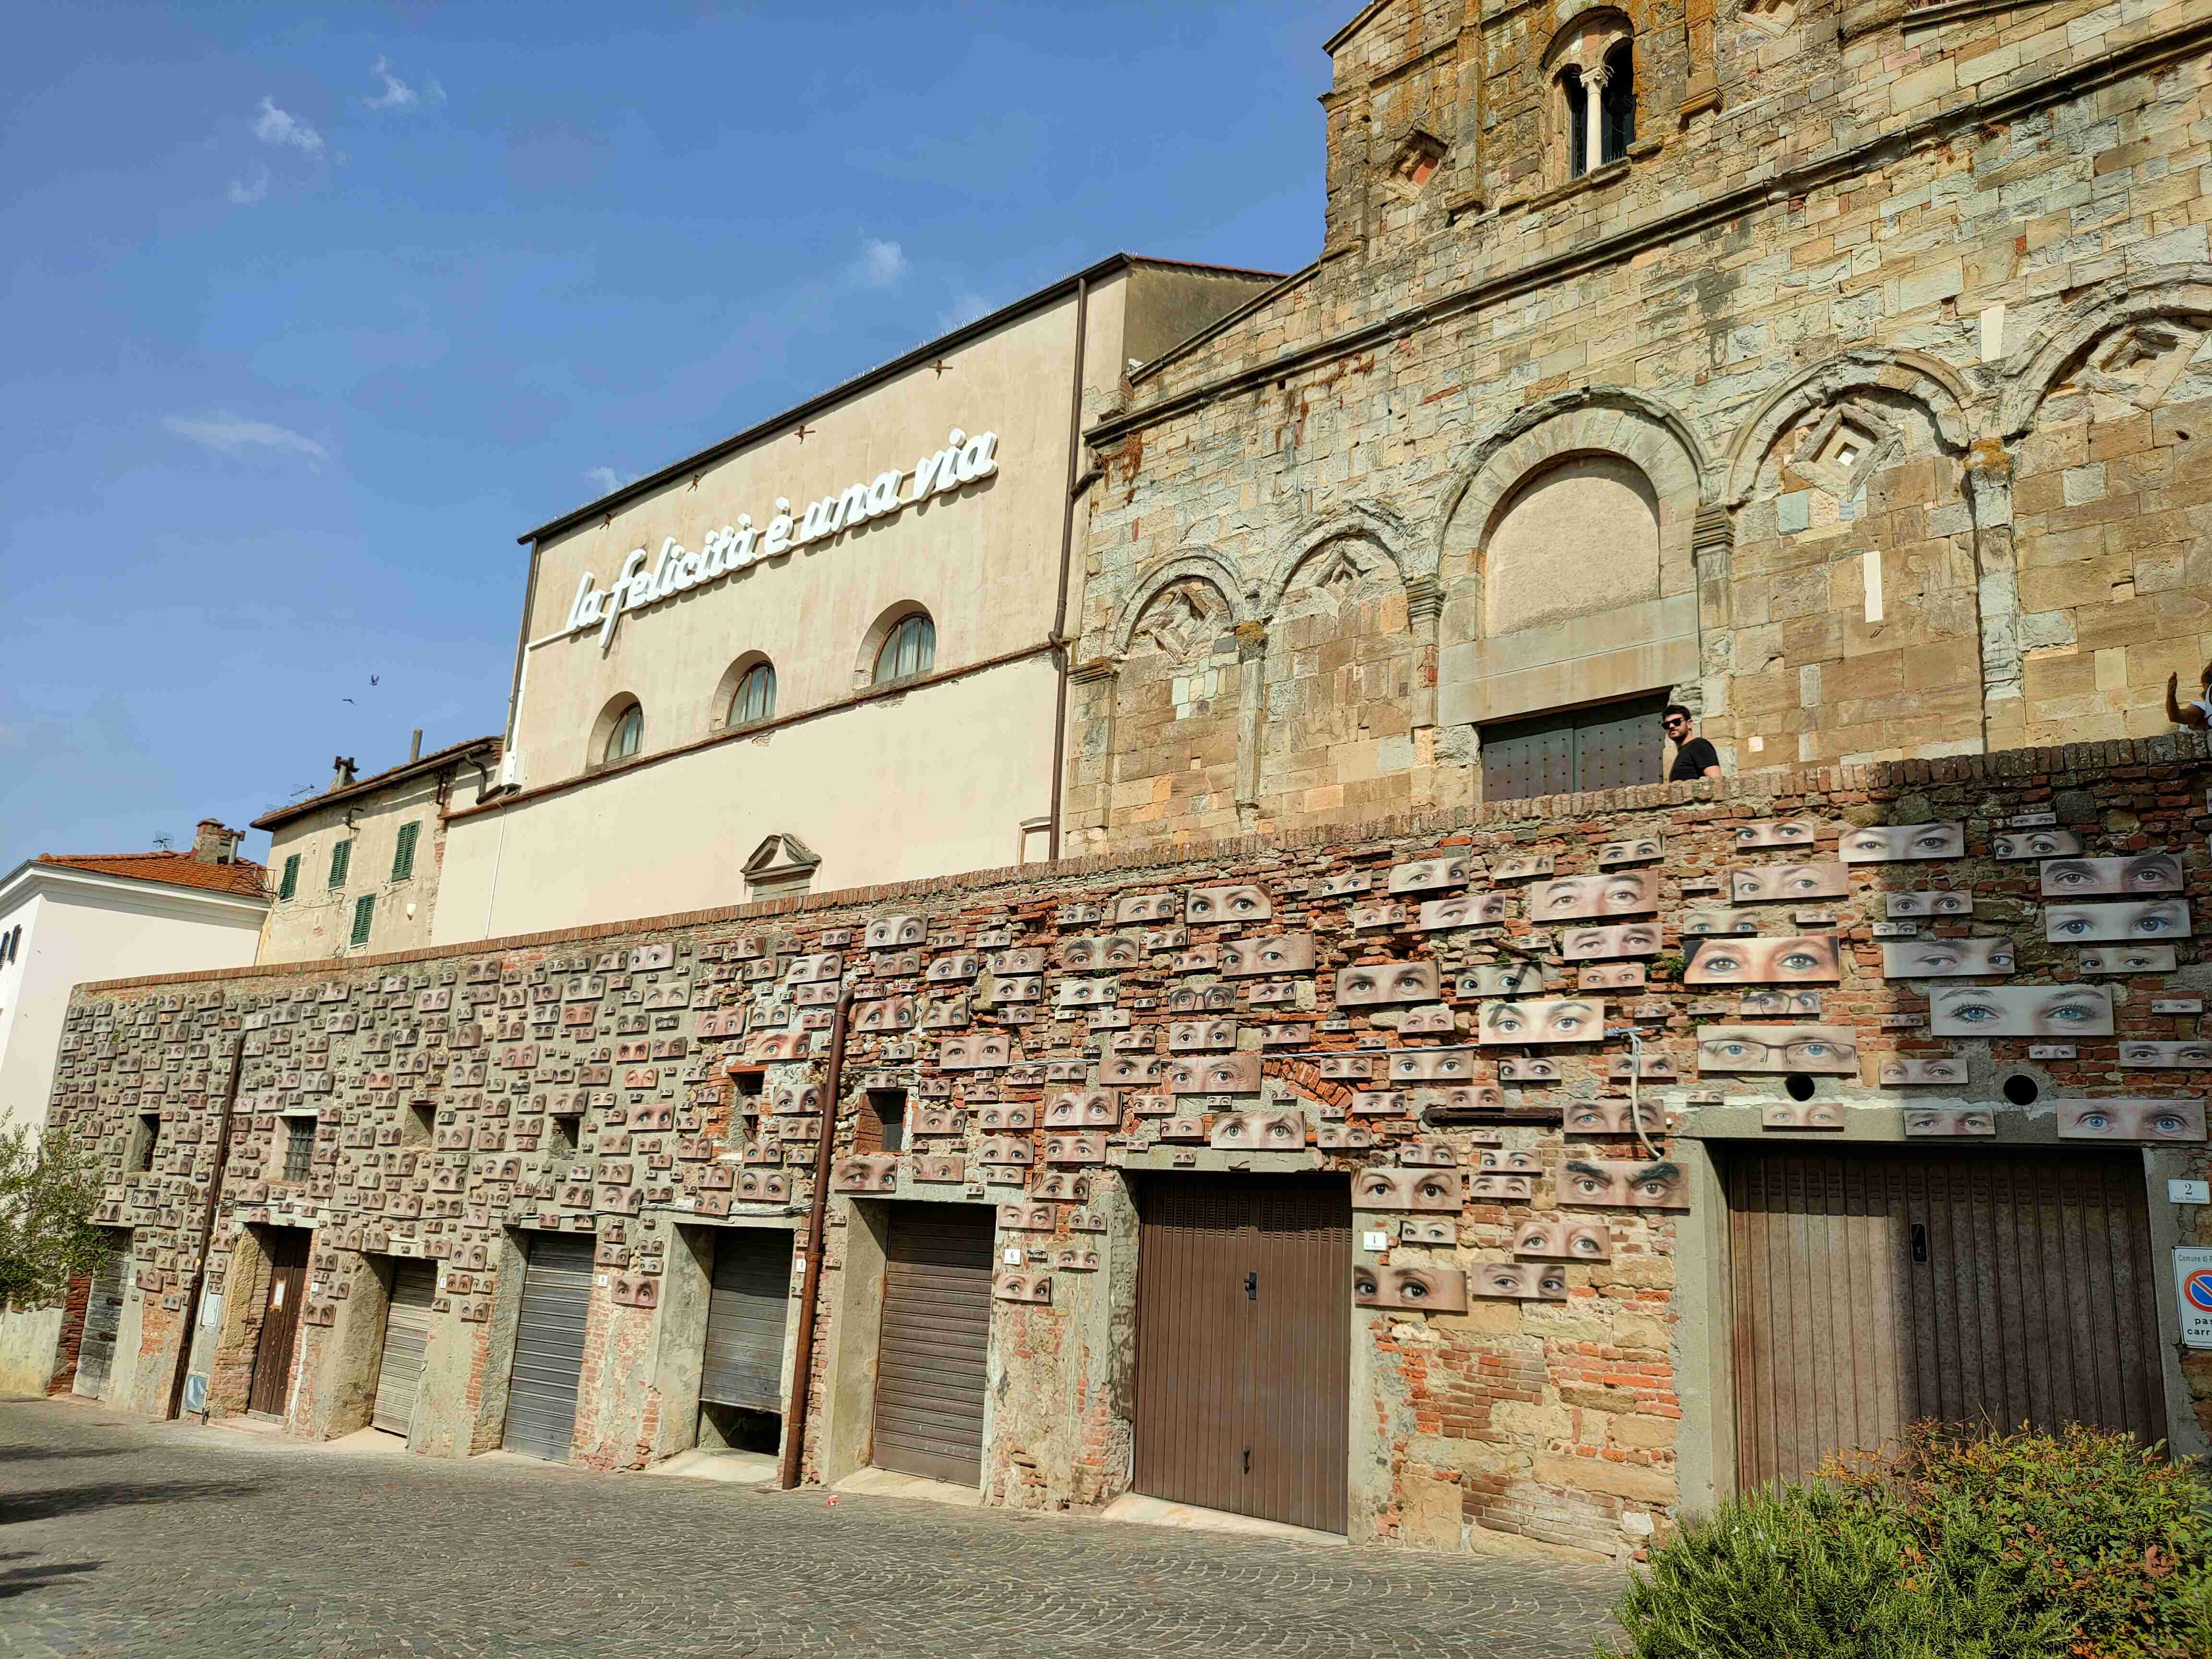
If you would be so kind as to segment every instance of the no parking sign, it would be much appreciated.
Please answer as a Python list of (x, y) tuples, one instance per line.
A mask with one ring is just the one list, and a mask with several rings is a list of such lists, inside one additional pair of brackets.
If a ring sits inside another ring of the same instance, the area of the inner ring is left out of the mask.
[(2194, 1348), (2212, 1348), (2212, 1249), (2191, 1248), (2173, 1250), (2180, 1331), (2185, 1344)]

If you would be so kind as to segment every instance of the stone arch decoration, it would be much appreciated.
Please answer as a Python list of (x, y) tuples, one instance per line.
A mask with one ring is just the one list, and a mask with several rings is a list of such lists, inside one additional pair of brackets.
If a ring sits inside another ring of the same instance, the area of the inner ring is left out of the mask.
[(1228, 625), (1233, 629), (1254, 619), (1249, 591), (1240, 576), (1227, 562), (1209, 550), (1182, 553), (1155, 567), (1133, 589), (1121, 607), (1111, 635), (1113, 656), (1126, 656), (1148, 608), (1168, 590), (1197, 581), (1213, 591), (1228, 611)]
[[(2185, 323), (2198, 331), (2212, 326), (2212, 264), (2199, 263), (2164, 267), (2112, 279), (2088, 291), (2036, 333), (2011, 359), (1996, 416), (1995, 436), (2006, 441), (2025, 434), (2034, 423), (2045, 399), (2112, 334), (2125, 332), (2122, 350), (2138, 349), (2154, 359), (2166, 350), (2148, 337), (2159, 322)], [(2112, 366), (2096, 364), (2088, 373), (2118, 379)], [(2172, 365), (2174, 374), (2186, 362)]]
[(1334, 547), (1346, 544), (1367, 550), (1393, 567), (1401, 582), (1410, 586), (1418, 577), (1435, 575), (1434, 548), (1407, 553), (1417, 544), (1409, 526), (1397, 513), (1379, 504), (1362, 504), (1310, 519), (1292, 529), (1261, 590), (1261, 617), (1271, 617), (1279, 609), (1302, 567)]
[(1964, 453), (1972, 439), (1968, 406), (1973, 394), (1957, 371), (1939, 360), (1916, 351), (1851, 350), (1826, 360), (1778, 387), (1741, 427), (1727, 458), (1723, 502), (1731, 508), (1741, 507), (1751, 495), (1771, 446), (1810, 412), (1837, 405), (1856, 390), (1880, 390), (1917, 402), (1925, 409), (1945, 449)]

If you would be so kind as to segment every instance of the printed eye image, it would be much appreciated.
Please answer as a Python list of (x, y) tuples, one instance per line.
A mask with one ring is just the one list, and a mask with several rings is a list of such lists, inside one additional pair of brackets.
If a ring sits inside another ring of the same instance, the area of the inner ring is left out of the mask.
[(842, 972), (842, 955), (832, 953), (795, 957), (787, 976), (787, 981), (794, 984), (818, 982), (837, 979)]
[(1143, 949), (1137, 939), (1128, 935), (1116, 934), (1102, 937), (1096, 941), (1100, 958), (1098, 965), (1109, 969), (1116, 969), (1137, 965), (1142, 960)]
[(1063, 941), (1060, 949), (1062, 967), (1071, 970), (1089, 971), (1102, 965), (1101, 939), (1087, 937), (1074, 937)]
[(1049, 1170), (1037, 1176), (1032, 1189), (1033, 1194), (1039, 1199), (1068, 1201), (1079, 1200), (1087, 1195), (1086, 1177), (1063, 1170)]
[(1034, 975), (1042, 973), (1045, 967), (1044, 952), (1040, 947), (1002, 951), (993, 962), (992, 968), (994, 974), (1004, 975)]
[(1384, 963), (1341, 969), (1335, 976), (1335, 1000), (1340, 1006), (1349, 1007), (1433, 1000), (1440, 994), (1439, 970), (1434, 963)]
[(1462, 1197), (1462, 1172), (1455, 1170), (1370, 1169), (1361, 1170), (1352, 1176), (1351, 1207), (1355, 1211), (1401, 1211), (1455, 1213), (1461, 1206)]
[(969, 1002), (965, 994), (933, 999), (923, 1007), (920, 1025), (926, 1030), (963, 1029), (970, 1023)]
[(789, 1176), (781, 1172), (768, 1172), (749, 1170), (740, 1172), (738, 1182), (738, 1196), (744, 1201), (773, 1202), (787, 1202), (789, 1195)]
[(1996, 988), (1940, 988), (1930, 992), (1930, 1034), (1938, 1036), (2027, 1036), (2065, 1041), (2085, 1036), (2112, 1035), (2113, 1018), (2109, 992), (2102, 986), (2008, 987)]
[(1042, 1000), (1043, 981), (1038, 976), (1011, 976), (1000, 975), (994, 977), (988, 999), (992, 1003), (1002, 1005), (1037, 1001)]
[(1948, 822), (1905, 825), (1879, 826), (1847, 830), (1839, 836), (1839, 857), (1844, 864), (1852, 864), (1956, 858), (1965, 856), (1964, 823)]
[(1543, 1163), (1540, 1154), (1528, 1149), (1487, 1148), (1480, 1152), (1477, 1161), (1478, 1170), (1493, 1172), (1534, 1175), (1542, 1173)]
[(1048, 1127), (1092, 1127), (1117, 1126), (1120, 1115), (1116, 1097), (1109, 1090), (1064, 1093), (1055, 1097), (1048, 1106), (1045, 1121)]
[(1756, 822), (1739, 827), (1735, 834), (1735, 845), (1741, 849), (1810, 846), (1818, 839), (1818, 826), (1808, 819), (1785, 819)]
[(1561, 931), (1559, 945), (1563, 959), (1571, 962), (1600, 958), (1657, 956), (1662, 940), (1657, 922), (1642, 922), (1607, 926), (1569, 927)]
[(2116, 946), (2086, 949), (2078, 953), (2077, 968), (2081, 973), (2130, 974), (2172, 973), (2177, 967), (2176, 948), (2171, 945), (2157, 945)]
[(1444, 1141), (1414, 1141), (1403, 1142), (1399, 1151), (1399, 1162), (1403, 1168), (1458, 1168), (1459, 1160), (1451, 1144)]
[(2119, 1061), (2124, 1066), (2154, 1069), (2212, 1069), (2212, 1041), (2191, 1039), (2176, 1041), (2149, 1041), (2124, 1040), (2119, 1045)]
[(1891, 918), (1964, 916), (1974, 915), (1974, 899), (1968, 892), (1929, 890), (1887, 895), (1886, 915)]
[(1779, 901), (1797, 902), (1848, 896), (1849, 887), (1844, 865), (1832, 863), (1772, 866), (1735, 872), (1731, 873), (1731, 900), (1738, 903)]
[(1996, 1134), (1995, 1112), (1988, 1108), (1912, 1108), (1905, 1114), (1904, 1132), (1908, 1138), (1989, 1137)]
[(1464, 927), (1499, 925), (1506, 920), (1506, 896), (1494, 891), (1426, 901), (1419, 905), (1417, 925), (1421, 931), (1437, 931)]
[(1833, 1103), (1815, 1101), (1804, 1103), (1785, 1102), (1766, 1103), (1762, 1109), (1761, 1121), (1763, 1129), (1839, 1130), (1844, 1127), (1843, 1108)]
[(1101, 1133), (1062, 1131), (1048, 1134), (1044, 1142), (1044, 1159), (1048, 1164), (1086, 1165), (1103, 1164), (1105, 1158), (1105, 1137)]
[(1685, 941), (1685, 985), (1811, 982), (1836, 982), (1840, 974), (1837, 945), (1832, 935), (1770, 938), (1708, 938)]
[(841, 1158), (832, 1168), (831, 1191), (842, 1193), (895, 1192), (897, 1183), (897, 1158), (894, 1156), (855, 1156)]
[(1541, 1057), (1504, 1057), (1498, 1061), (1498, 1075), (1501, 1082), (1557, 1082), (1562, 1074), (1556, 1060)]
[(1686, 1179), (1680, 1167), (1667, 1159), (1656, 1162), (1574, 1159), (1564, 1164), (1560, 1186), (1561, 1202), (1601, 1207), (1687, 1208)]
[(1398, 1030), (1401, 1035), (1451, 1035), (1456, 1029), (1453, 1010), (1448, 1005), (1437, 1004), (1433, 1006), (1410, 1009), (1401, 1016)]
[(976, 1108), (979, 1127), (988, 1133), (1030, 1129), (1034, 1127), (1033, 1108), (1025, 1103), (985, 1103)]
[(1410, 1217), (1399, 1223), (1399, 1236), (1402, 1242), (1412, 1244), (1450, 1246), (1456, 1243), (1457, 1224), (1455, 1219), (1439, 1217)]
[(1170, 1116), (1160, 1124), (1159, 1138), (1164, 1140), (1203, 1141), (1207, 1139), (1207, 1118), (1204, 1115)]
[(1028, 1168), (1034, 1161), (1034, 1150), (1028, 1138), (1018, 1136), (985, 1137), (978, 1145), (978, 1158), (982, 1164)]
[(1473, 1199), (1496, 1201), (1528, 1201), (1532, 1199), (1534, 1177), (1528, 1175), (1485, 1171), (1476, 1173), (1469, 1184), (1469, 1194)]
[(1390, 1055), (1389, 1077), (1394, 1083), (1432, 1081), (1455, 1083), (1468, 1081), (1475, 1073), (1474, 1052), (1466, 1048), (1400, 1050)]
[(1482, 1044), (1596, 1042), (1603, 1040), (1603, 1003), (1597, 999), (1487, 1003), (1480, 1011), (1478, 1041)]
[(1073, 1271), (1096, 1271), (1100, 1264), (1099, 1253), (1094, 1247), (1070, 1244), (1056, 1248), (1054, 1255), (1054, 1267), (1059, 1269)]
[(1313, 971), (1315, 940), (1310, 933), (1223, 940), (1222, 972), (1227, 977), (1269, 975)]
[(971, 1070), (1003, 1068), (1012, 1064), (1011, 1042), (1003, 1034), (981, 1034), (969, 1036), (948, 1038), (941, 1044), (939, 1064), (941, 1070)]
[(1552, 874), (1553, 861), (1551, 854), (1511, 856), (1498, 860), (1492, 866), (1492, 879), (1496, 880), (1516, 880)]
[(917, 1108), (915, 1115), (915, 1131), (917, 1135), (950, 1135), (964, 1133), (966, 1127), (964, 1114), (947, 1108)]
[(2185, 899), (2170, 898), (2135, 902), (2094, 904), (2050, 904), (2045, 910), (2046, 937), (2054, 943), (2160, 941), (2188, 937), (2192, 933), (2190, 908)]
[(1817, 989), (1765, 990), (1747, 992), (1740, 999), (1739, 1012), (1744, 1015), (1786, 1016), (1817, 1019), (1822, 1010), (1822, 994)]
[(1778, 1026), (1763, 1027), (1709, 1026), (1698, 1030), (1698, 1067), (1701, 1072), (1743, 1073), (1797, 1073), (1855, 1075), (1858, 1070), (1856, 1034), (1850, 1027)]
[(1885, 1086), (1908, 1086), (1929, 1085), (1964, 1085), (1967, 1079), (1967, 1069), (1964, 1061), (1954, 1057), (1894, 1056), (1881, 1061), (1878, 1081)]
[(1566, 878), (1547, 882), (1531, 891), (1528, 906), (1529, 919), (1540, 921), (1641, 914), (1656, 909), (1659, 902), (1659, 876), (1656, 871), (1629, 870), (1604, 875)]
[(1350, 1109), (1356, 1115), (1369, 1116), (1401, 1116), (1409, 1115), (1410, 1097), (1403, 1091), (1355, 1091)]
[(2015, 967), (2015, 953), (2010, 939), (1929, 939), (1881, 944), (1884, 977), (1890, 980), (1917, 978), (2011, 974)]
[(2122, 897), (2183, 891), (2184, 874), (2179, 860), (2171, 854), (2159, 853), (2118, 858), (2056, 859), (2043, 863), (2040, 872), (2041, 893), (2048, 897), (2098, 896)]
[(2063, 1100), (2057, 1103), (2058, 1133), (2061, 1139), (2091, 1139), (2153, 1143), (2196, 1143), (2206, 1140), (2205, 1106), (2203, 1099), (2117, 1098), (2100, 1100)]
[(1657, 860), (1664, 857), (1665, 842), (1662, 837), (1642, 837), (1605, 843), (1599, 849), (1596, 862), (1601, 869), (1624, 865)]
[(776, 1115), (812, 1115), (820, 1112), (821, 1089), (818, 1085), (787, 1085), (776, 1087), (771, 1093), (772, 1112)]
[(1304, 1119), (1297, 1112), (1255, 1112), (1223, 1115), (1215, 1120), (1209, 1134), (1210, 1144), (1216, 1148), (1240, 1151), (1297, 1151), (1305, 1145)]
[(993, 1276), (993, 1296), (995, 1300), (1036, 1305), (1049, 1305), (1051, 1301), (1051, 1280), (1048, 1273), (1017, 1271), (999, 1271)]
[(1516, 1256), (1562, 1260), (1604, 1261), (1611, 1259), (1610, 1232), (1602, 1222), (1559, 1216), (1523, 1221), (1516, 1228), (1513, 1248)]
[(1456, 988), (1459, 995), (1493, 996), (1515, 995), (1545, 989), (1541, 968), (1533, 963), (1514, 963), (1480, 966), (1460, 976)]
[(1175, 1022), (1169, 1028), (1169, 1044), (1170, 1052), (1182, 1053), (1234, 1049), (1237, 1038), (1237, 1026), (1234, 1022), (1217, 1019)]
[(1115, 920), (1117, 924), (1130, 922), (1162, 922), (1176, 920), (1182, 906), (1173, 894), (1160, 893), (1125, 896), (1117, 901)]
[(1168, 1072), (1169, 1091), (1171, 1095), (1255, 1093), (1261, 1090), (1261, 1058), (1257, 1053), (1239, 1053), (1172, 1061)]
[(1085, 1079), (1087, 1068), (1084, 1061), (1063, 1060), (1048, 1061), (1045, 1067), (1045, 1079), (1048, 1083), (1068, 1082), (1079, 1083)]
[(1323, 878), (1316, 889), (1316, 896), (1326, 898), (1367, 893), (1372, 888), (1372, 878), (1364, 872), (1339, 875)]
[(1640, 963), (1617, 962), (1583, 967), (1578, 969), (1577, 988), (1583, 991), (1638, 990), (1644, 988), (1647, 983), (1645, 965)]
[(1757, 921), (1751, 916), (1729, 911), (1691, 911), (1684, 916), (1680, 930), (1684, 939), (1756, 933)]
[[(1568, 1134), (1595, 1135), (1632, 1134), (1629, 1100), (1620, 1098), (1568, 1102), (1563, 1111), (1563, 1128)], [(1639, 1108), (1644, 1126), (1648, 1133), (1663, 1132), (1665, 1126), (1665, 1109), (1653, 1103), (1643, 1103)]]
[(878, 1000), (861, 1006), (862, 1011), (856, 1024), (859, 1030), (894, 1030), (910, 1029), (915, 1023), (915, 1001), (912, 997), (900, 996)]
[(1167, 1061), (1160, 1056), (1121, 1054), (1107, 1061), (1101, 1069), (1104, 1082), (1116, 1085), (1144, 1083), (1167, 1076)]
[(2079, 835), (2073, 830), (2048, 828), (1997, 833), (1992, 836), (1991, 855), (2000, 860), (2055, 858), (2078, 858), (2084, 851)]
[(1105, 1006), (1113, 1002), (1118, 994), (1117, 982), (1111, 979), (1061, 981), (1058, 988), (1058, 1004), (1061, 1006), (1088, 1007)]
[(1565, 1302), (1568, 1296), (1564, 1267), (1531, 1261), (1504, 1262), (1484, 1262), (1469, 1270), (1469, 1294), (1478, 1297)]
[(1355, 931), (1392, 927), (1401, 924), (1404, 917), (1402, 907), (1391, 900), (1356, 904), (1349, 908), (1349, 920)]
[(921, 944), (926, 937), (927, 927), (922, 919), (913, 916), (890, 916), (870, 923), (864, 933), (865, 948), (878, 950)]
[(973, 979), (980, 975), (982, 967), (981, 957), (972, 954), (958, 954), (935, 958), (930, 963), (925, 975), (927, 982), (940, 983)]
[(1317, 1149), (1326, 1151), (1349, 1151), (1370, 1149), (1374, 1145), (1371, 1131), (1342, 1123), (1322, 1123), (1316, 1127), (1316, 1144)]
[(1054, 1231), (1055, 1213), (1051, 1204), (1022, 1201), (1001, 1202), (997, 1207), (997, 1226), (1003, 1231)]
[(1636, 1067), (1638, 1078), (1645, 1080), (1674, 1080), (1674, 1073), (1671, 1060), (1663, 1053), (1645, 1052), (1639, 1060), (1630, 1054), (1615, 1054), (1608, 1060), (1607, 1078), (1615, 1080), (1625, 1080), (1629, 1078), (1632, 1066)]
[(1413, 1311), (1465, 1313), (1468, 1305), (1467, 1275), (1462, 1270), (1390, 1265), (1362, 1265), (1354, 1268), (1354, 1303), (1356, 1306)]
[(1177, 972), (1214, 971), (1218, 968), (1219, 951), (1217, 945), (1208, 944), (1180, 952), (1175, 958), (1172, 966)]
[(1372, 1060), (1367, 1054), (1328, 1054), (1321, 1057), (1318, 1062), (1319, 1074), (1324, 1079), (1366, 1080), (1372, 1077)]
[(1443, 856), (1414, 860), (1394, 866), (1389, 872), (1388, 891), (1396, 894), (1430, 890), (1462, 884), (1468, 879), (1470, 863), (1464, 856)]
[(1244, 884), (1194, 889), (1186, 896), (1185, 920), (1193, 924), (1263, 920), (1272, 917), (1271, 903), (1266, 894), (1257, 886)]

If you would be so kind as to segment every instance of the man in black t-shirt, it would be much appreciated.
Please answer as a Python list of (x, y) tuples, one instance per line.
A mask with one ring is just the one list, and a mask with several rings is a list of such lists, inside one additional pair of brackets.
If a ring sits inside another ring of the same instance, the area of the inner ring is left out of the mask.
[(1686, 707), (1677, 704), (1667, 707), (1662, 714), (1662, 726), (1668, 738), (1677, 745), (1676, 754), (1668, 773), (1668, 781), (1694, 781), (1707, 778), (1719, 780), (1723, 775), (1717, 752), (1710, 742), (1694, 734), (1692, 715)]

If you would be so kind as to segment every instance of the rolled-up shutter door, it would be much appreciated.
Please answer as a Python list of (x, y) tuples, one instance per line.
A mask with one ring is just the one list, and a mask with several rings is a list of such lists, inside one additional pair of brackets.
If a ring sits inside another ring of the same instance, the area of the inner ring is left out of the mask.
[(874, 1416), (872, 1462), (878, 1468), (969, 1486), (981, 1486), (982, 1432), (991, 1302), (994, 1212), (985, 1206), (915, 1205), (894, 1207), (889, 1235)]
[(769, 1412), (781, 1410), (782, 1359), (791, 1274), (792, 1235), (784, 1230), (720, 1229), (716, 1242), (702, 1373), (701, 1398), (707, 1401)]
[(123, 1245), (101, 1255), (90, 1275), (83, 1332), (72, 1392), (93, 1399), (106, 1398), (125, 1292), (125, 1275), (130, 1260), (127, 1233)]
[(592, 1239), (541, 1232), (532, 1236), (522, 1297), (502, 1443), (505, 1449), (552, 1461), (568, 1460), (573, 1438), (595, 1248)]
[(402, 1259), (395, 1264), (373, 1421), (375, 1428), (404, 1436), (409, 1433), (430, 1330), (436, 1278), (434, 1262)]

